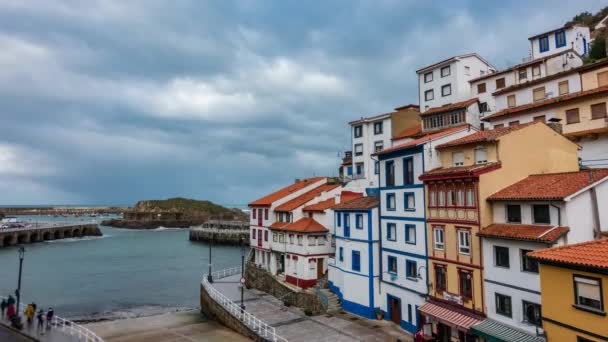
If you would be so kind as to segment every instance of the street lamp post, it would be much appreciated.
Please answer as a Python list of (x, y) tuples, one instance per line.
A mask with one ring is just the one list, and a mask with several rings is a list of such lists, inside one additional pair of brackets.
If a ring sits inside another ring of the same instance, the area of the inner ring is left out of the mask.
[(212, 270), (212, 240), (213, 238), (212, 235), (209, 241), (209, 255), (208, 270), (208, 274), (207, 279), (209, 283), (213, 283)]
[(18, 318), (20, 314), (20, 306), (21, 290), (22, 270), (25, 251), (24, 247), (20, 246), (18, 251), (19, 257), (19, 267), (18, 282), (18, 286), (16, 291), (17, 303), (16, 311)]
[(244, 238), (241, 238), (240, 242), (241, 244), (241, 263), (242, 261), (241, 268), (241, 303), (240, 308), (241, 306), (241, 311), (245, 311), (244, 298), (244, 289), (245, 285), (244, 280), (244, 271), (245, 267), (244, 263), (245, 259), (245, 245)]

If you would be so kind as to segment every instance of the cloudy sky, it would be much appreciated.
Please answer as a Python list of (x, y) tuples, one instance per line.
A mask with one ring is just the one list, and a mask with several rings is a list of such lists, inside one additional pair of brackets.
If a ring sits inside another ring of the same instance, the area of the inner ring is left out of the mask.
[(298, 177), (337, 174), (338, 152), (347, 149), (350, 140), (347, 122), (355, 118), (386, 112), (397, 106), (417, 102), (416, 69), (452, 55), (476, 51), (500, 68), (517, 62), (528, 54), (528, 36), (561, 25), (579, 11), (596, 11), (607, 3), (599, 0), (557, 1), (317, 1), (184, 1), (0, 0), (0, 204), (129, 204), (139, 199), (182, 196), (235, 204), (245, 203)]

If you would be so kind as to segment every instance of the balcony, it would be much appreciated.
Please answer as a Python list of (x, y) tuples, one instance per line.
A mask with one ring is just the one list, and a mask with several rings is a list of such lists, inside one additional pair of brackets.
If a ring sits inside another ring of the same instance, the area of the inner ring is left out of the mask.
[(477, 208), (457, 207), (429, 207), (428, 210), (428, 219), (438, 220), (460, 221), (465, 222), (477, 222), (479, 218)]

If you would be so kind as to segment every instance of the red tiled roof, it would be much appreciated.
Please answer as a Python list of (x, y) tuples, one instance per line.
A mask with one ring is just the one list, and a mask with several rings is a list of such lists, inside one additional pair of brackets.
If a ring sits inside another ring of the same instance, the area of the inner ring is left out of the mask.
[(429, 180), (434, 180), (447, 178), (451, 178), (474, 177), (486, 172), (492, 171), (501, 167), (501, 162), (493, 162), (491, 163), (479, 164), (475, 164), (467, 166), (461, 166), (445, 168), (440, 167), (428, 171), (421, 175), (419, 179), (424, 181)]
[(559, 238), (568, 233), (569, 229), (568, 227), (558, 227), (543, 225), (510, 224), (509, 224), (493, 224), (483, 229), (477, 234), (480, 236), (485, 237), (509, 239), (541, 242), (546, 243), (553, 243), (559, 239)]
[(503, 136), (526, 127), (537, 123), (536, 121), (528, 123), (505, 127), (497, 128), (491, 130), (487, 130), (479, 131), (461, 138), (439, 145), (435, 148), (440, 149), (450, 147), (463, 145), (467, 144), (494, 141)]
[(422, 127), (419, 123), (418, 125), (406, 129), (402, 131), (391, 139), (392, 140), (398, 140), (408, 138), (412, 138), (421, 135), (422, 129)]
[(468, 330), (472, 326), (484, 320), (482, 316), (453, 308), (449, 305), (433, 301), (434, 302), (428, 301), (420, 307), (419, 311), (427, 315), (429, 315), (448, 325), (453, 326), (461, 327)]
[(336, 205), (331, 209), (338, 210), (347, 210), (364, 209), (368, 209), (376, 207), (379, 205), (379, 200), (377, 196), (369, 196), (367, 197), (362, 197), (348, 201)]
[(335, 205), (335, 198), (331, 198), (326, 200), (313, 204), (307, 206), (302, 209), (304, 211), (318, 211), (323, 212), (323, 211), (332, 207)]
[(523, 112), (530, 110), (552, 105), (561, 104), (561, 103), (595, 95), (603, 95), (608, 92), (608, 86), (604, 86), (596, 88), (555, 97), (550, 98), (543, 100), (519, 106), (504, 109), (488, 116), (484, 117), (482, 120), (486, 121), (507, 115), (515, 114)]
[(379, 155), (403, 149), (414, 147), (448, 135), (465, 129), (475, 129), (471, 126), (467, 124), (461, 126), (453, 127), (449, 128), (439, 132), (428, 134), (422, 137), (415, 140), (411, 141), (389, 148), (374, 153), (371, 155)]
[(277, 229), (288, 231), (304, 233), (308, 233), (327, 232), (328, 229), (313, 219), (309, 217), (304, 217), (292, 223), (286, 225)]
[(289, 195), (310, 185), (318, 182), (324, 179), (326, 177), (317, 177), (313, 178), (304, 179), (274, 192), (261, 198), (249, 203), (249, 206), (271, 206), (273, 202), (274, 202)]
[(430, 108), (419, 115), (421, 116), (425, 116), (438, 113), (454, 110), (461, 109), (465, 109), (469, 107), (471, 105), (478, 102), (478, 98), (473, 98), (471, 99), (455, 103), (443, 105), (444, 106)]
[(278, 229), (282, 228), (288, 224), (290, 223), (288, 222), (277, 222), (279, 221), (272, 223), (269, 227), (269, 228), (274, 229)]
[(543, 261), (555, 262), (559, 263), (597, 268), (608, 269), (608, 238), (564, 246), (539, 250), (528, 254), (528, 255)]
[(488, 200), (561, 200), (592, 184), (601, 180), (608, 176), (608, 169), (590, 169), (583, 171), (530, 175), (524, 179), (505, 188), (488, 197)]
[(280, 205), (273, 210), (278, 211), (290, 211), (295, 209), (305, 204), (324, 192), (332, 190), (340, 186), (340, 184), (324, 184), (311, 190)]
[(410, 108), (413, 109), (420, 111), (419, 110), (419, 105), (417, 104), (409, 104), (401, 106), (400, 106), (394, 109), (397, 111), (398, 111)]
[(342, 191), (340, 197), (340, 202), (342, 203), (358, 198), (363, 197), (363, 193), (350, 191)]
[(608, 127), (603, 127), (605, 128), (599, 128), (586, 130), (580, 131), (576, 131), (563, 134), (566, 137), (574, 137), (587, 135), (591, 134), (595, 134), (608, 133)]

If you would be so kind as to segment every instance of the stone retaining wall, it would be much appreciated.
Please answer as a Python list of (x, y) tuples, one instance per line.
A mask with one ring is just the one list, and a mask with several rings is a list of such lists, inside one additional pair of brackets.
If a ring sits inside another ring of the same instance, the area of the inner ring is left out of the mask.
[(199, 226), (190, 228), (189, 237), (189, 241), (213, 242), (219, 244), (240, 245), (242, 241), (245, 245), (249, 245), (249, 227), (246, 222), (232, 221), (211, 221)]

